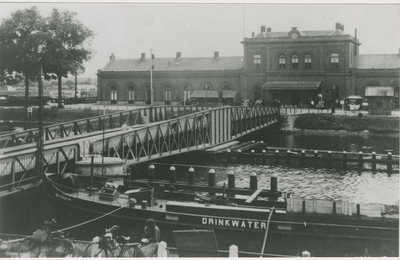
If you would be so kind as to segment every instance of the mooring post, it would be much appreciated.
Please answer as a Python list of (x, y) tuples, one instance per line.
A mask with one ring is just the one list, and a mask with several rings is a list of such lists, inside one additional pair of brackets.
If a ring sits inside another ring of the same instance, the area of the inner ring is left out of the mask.
[[(230, 171), (226, 174), (228, 174), (228, 189), (232, 189), (235, 188), (235, 175), (234, 171)], [(235, 194), (233, 193), (228, 192), (227, 195), (229, 197), (235, 197)]]
[(175, 169), (176, 170), (174, 166), (171, 166), (170, 169), (170, 183), (176, 183), (176, 173)]
[(155, 167), (152, 163), (149, 167), (149, 181), (152, 182), (155, 180)]
[(262, 150), (262, 164), (266, 164), (266, 150)]
[(315, 168), (318, 168), (318, 151), (316, 150), (315, 149), (314, 154)]
[(332, 214), (335, 215), (336, 215), (336, 201), (333, 201), (333, 207)]
[(358, 158), (358, 168), (359, 174), (360, 176), (363, 168), (363, 152), (361, 151), (359, 151)]
[(226, 152), (227, 156), (227, 162), (230, 163), (232, 162), (231, 154), (231, 150), (229, 149), (228, 148)]
[(237, 246), (233, 244), (233, 246), (232, 244), (229, 248), (229, 258), (238, 258), (238, 248)]
[(237, 163), (241, 164), (240, 163), (242, 162), (242, 158), (241, 149), (238, 149), (237, 152)]
[(328, 159), (328, 167), (331, 168), (332, 168), (332, 152), (330, 151), (329, 150), (327, 155)]
[(345, 151), (343, 151), (343, 160), (342, 158), (343, 171), (347, 171), (347, 152)]
[(192, 167), (190, 167), (188, 171), (188, 180), (187, 178), (188, 185), (194, 185), (194, 168)]
[(372, 157), (372, 163), (371, 161), (372, 165), (372, 169), (373, 173), (376, 173), (376, 153), (374, 152), (373, 151), (371, 155)]
[(287, 166), (290, 167), (291, 165), (291, 157), (290, 159), (291, 155), (291, 151), (289, 150), (287, 150), (287, 155), (286, 153), (287, 159)]
[(254, 172), (253, 171), (250, 175), (250, 189), (252, 190), (256, 190), (258, 189), (257, 178), (257, 174)]
[(392, 153), (390, 152), (388, 152), (387, 159), (387, 171), (389, 175), (389, 177), (392, 173)]
[[(210, 169), (209, 171), (208, 178), (208, 186), (211, 187), (215, 187), (215, 171), (214, 169)], [(210, 195), (215, 195), (215, 192), (210, 189), (209, 194)]]
[(250, 162), (251, 164), (255, 164), (256, 162), (255, 150), (251, 150)]
[(277, 192), (278, 190), (277, 178), (276, 176), (272, 176), (270, 180), (271, 180), (270, 189), (273, 192)]
[(311, 257), (311, 256), (310, 252), (306, 251), (303, 251), (302, 253), (302, 257)]
[(279, 150), (276, 150), (275, 153), (275, 164), (279, 164)]
[(157, 257), (160, 258), (167, 258), (168, 256), (167, 251), (166, 247), (167, 249), (167, 243), (163, 241), (162, 240), (159, 244), (158, 242), (157, 253)]
[(355, 216), (360, 217), (360, 204), (357, 204), (356, 207), (356, 213), (357, 215)]
[(301, 153), (300, 157), (301, 155), (300, 161), (301, 167), (304, 168), (305, 166), (306, 155), (305, 150), (302, 150)]

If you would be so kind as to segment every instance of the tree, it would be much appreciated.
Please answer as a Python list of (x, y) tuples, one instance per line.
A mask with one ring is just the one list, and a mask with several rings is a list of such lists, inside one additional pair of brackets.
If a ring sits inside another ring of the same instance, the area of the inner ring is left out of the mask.
[(40, 15), (35, 6), (29, 9), (19, 10), (11, 14), (11, 17), (7, 19), (3, 19), (0, 28), (0, 55), (1, 59), (0, 64), (0, 69), (3, 82), (12, 79), (14, 74), (19, 74), (23, 75), (25, 83), (25, 97), (26, 99), (25, 106), (28, 106), (29, 90), (29, 80), (35, 80), (39, 73), (43, 52), (42, 52), (45, 40), (46, 40), (45, 23), (45, 19)]
[(67, 84), (68, 88), (70, 88), (75, 85), (75, 82), (71, 80), (67, 80), (65, 83), (66, 86)]
[(47, 20), (48, 31), (51, 35), (46, 44), (45, 66), (44, 69), (47, 75), (56, 75), (58, 80), (58, 108), (62, 107), (62, 93), (61, 89), (62, 85), (62, 77), (67, 77), (69, 73), (74, 74), (76, 70), (84, 71), (83, 62), (90, 60), (92, 56), (92, 52), (84, 46), (85, 44), (90, 43), (94, 35), (92, 31), (86, 27), (79, 21), (75, 19), (76, 13), (65, 11), (61, 13), (56, 9), (54, 9), (51, 15)]

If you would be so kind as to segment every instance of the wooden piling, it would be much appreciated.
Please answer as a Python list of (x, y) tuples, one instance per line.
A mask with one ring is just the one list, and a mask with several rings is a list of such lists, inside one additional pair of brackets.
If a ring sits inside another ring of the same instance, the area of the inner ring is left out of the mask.
[(176, 183), (176, 174), (175, 167), (173, 166), (170, 167), (170, 172), (169, 177), (170, 183)]
[(347, 171), (347, 152), (345, 151), (343, 151), (343, 155), (342, 162), (343, 171)]
[(271, 182), (270, 186), (270, 190), (273, 192), (277, 192), (278, 191), (278, 187), (277, 178), (278, 177), (272, 176), (270, 180)]
[[(228, 174), (228, 188), (235, 188), (235, 173), (233, 171), (229, 171)], [(229, 197), (233, 197), (236, 195), (233, 193), (227, 193), (227, 196)]]
[(315, 168), (318, 168), (318, 152), (316, 149), (314, 152), (314, 158)]
[(360, 176), (363, 168), (363, 152), (361, 151), (359, 151), (358, 158), (358, 170)]
[(237, 152), (237, 163), (241, 164), (240, 163), (242, 162), (242, 158), (241, 149), (238, 149)]
[(262, 164), (266, 164), (266, 150), (262, 150)]
[(287, 150), (287, 155), (286, 153), (287, 159), (287, 166), (290, 167), (291, 165), (291, 151), (289, 150)]
[(279, 150), (276, 150), (275, 153), (275, 163), (276, 165), (279, 164)]
[(251, 164), (255, 164), (256, 163), (255, 150), (251, 150), (250, 161)]
[(194, 168), (192, 167), (190, 167), (188, 171), (188, 185), (194, 185)]
[(258, 186), (257, 181), (257, 174), (254, 172), (253, 171), (250, 175), (250, 189), (253, 190), (257, 190)]
[(149, 167), (149, 180), (150, 182), (155, 181), (155, 167), (152, 163)]
[(305, 165), (306, 155), (305, 150), (302, 150), (301, 153), (300, 163), (301, 167), (303, 167), (304, 169)]
[(376, 153), (374, 152), (373, 151), (371, 155), (372, 157), (372, 167), (371, 165), (373, 173), (376, 173)]
[(387, 171), (389, 175), (389, 177), (392, 173), (392, 153), (390, 152), (388, 152), (387, 159)]
[[(208, 175), (208, 186), (211, 187), (215, 187), (215, 171), (214, 169), (210, 169)], [(216, 193), (210, 190), (209, 195), (213, 195)]]
[(328, 158), (327, 163), (328, 161), (328, 167), (331, 168), (332, 168), (332, 152), (330, 151), (328, 151), (327, 158)]

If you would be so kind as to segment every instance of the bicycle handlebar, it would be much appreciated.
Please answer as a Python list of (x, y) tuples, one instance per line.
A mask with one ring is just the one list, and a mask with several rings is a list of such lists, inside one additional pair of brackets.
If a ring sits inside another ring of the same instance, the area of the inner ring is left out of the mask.
[(57, 222), (53, 219), (50, 221), (46, 221), (45, 219), (44, 224), (45, 225), (47, 226), (52, 224), (54, 223), (55, 225)]
[(108, 233), (113, 231), (119, 229), (119, 226), (115, 225), (109, 229), (106, 228), (105, 233)]

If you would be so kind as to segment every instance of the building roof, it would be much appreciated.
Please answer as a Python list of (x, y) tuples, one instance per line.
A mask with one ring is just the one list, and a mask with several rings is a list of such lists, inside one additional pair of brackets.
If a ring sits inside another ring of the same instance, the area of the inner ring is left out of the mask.
[(365, 96), (394, 96), (394, 87), (392, 86), (366, 86), (365, 91)]
[(321, 83), (321, 81), (309, 81), (289, 82), (282, 82), (276, 81), (278, 82), (266, 82), (262, 87), (262, 88), (270, 90), (317, 90)]
[(355, 56), (354, 67), (354, 68), (359, 69), (393, 69), (400, 68), (400, 55), (396, 54), (366, 54), (362, 55), (359, 55)]
[[(324, 36), (336, 36), (347, 35), (343, 31), (339, 29), (334, 29), (336, 30), (332, 30), (312, 31), (299, 31), (302, 38), (307, 36), (309, 37)], [(285, 32), (262, 32), (255, 36), (255, 38), (271, 38), (288, 37), (289, 31)]]
[[(212, 57), (200, 58), (179, 58), (181, 59), (173, 58), (159, 58), (153, 59), (153, 71), (201, 71), (208, 70), (213, 71), (236, 70), (243, 70), (243, 57), (239, 56), (235, 57), (220, 57), (216, 58)], [(103, 69), (102, 71), (146, 71), (150, 71), (151, 60), (147, 58), (143, 60), (141, 59), (118, 59), (110, 60)]]

